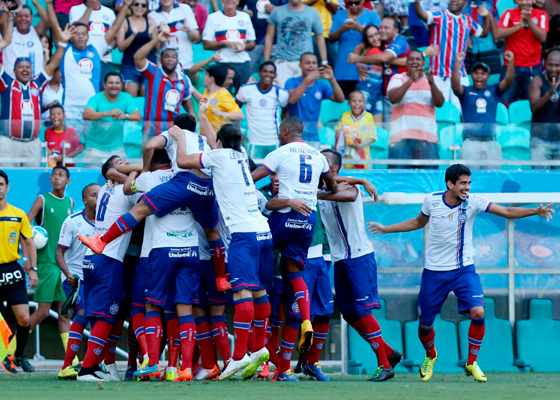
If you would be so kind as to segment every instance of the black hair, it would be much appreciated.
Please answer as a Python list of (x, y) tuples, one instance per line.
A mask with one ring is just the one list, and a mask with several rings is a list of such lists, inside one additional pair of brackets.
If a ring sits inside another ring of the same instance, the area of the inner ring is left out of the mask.
[(71, 178), (70, 177), (70, 172), (68, 168), (64, 166), (60, 165), (58, 165), (54, 167), (51, 173), (55, 173), (53, 172), (58, 169), (65, 171), (67, 179)]
[(89, 30), (88, 25), (84, 24), (86, 23), (79, 22), (75, 22), (70, 25), (73, 27), (84, 27)]
[(342, 166), (342, 158), (341, 154), (332, 150), (328, 149), (327, 149), (320, 152), (328, 158), (332, 159), (339, 168), (339, 170)]
[(154, 151), (152, 158), (152, 164), (157, 165), (161, 165), (170, 164), (170, 160), (165, 149), (159, 149)]
[(106, 74), (104, 79), (104, 83), (107, 83), (108, 78), (112, 76), (116, 76), (120, 78), (121, 82), (121, 84), (123, 80), (121, 74), (115, 71), (111, 71)]
[(257, 169), (257, 165), (256, 164), (252, 158), (250, 158), (248, 159), (250, 172), (252, 172)]
[(222, 147), (225, 148), (232, 149), (236, 151), (241, 152), (242, 134), (239, 127), (231, 123), (229, 123), (220, 127), (217, 133), (217, 137), (222, 143)]
[(169, 48), (166, 48), (162, 51), (161, 56), (163, 56), (163, 54), (167, 51), (172, 51), (176, 53), (178, 57), (178, 51), (177, 49), (172, 47), (167, 47)]
[(57, 102), (58, 103), (56, 103), (52, 106), (50, 108), (51, 113), (53, 109), (58, 108), (62, 109), (63, 113), (65, 112), (63, 105), (61, 105), (61, 104)]
[(4, 179), (6, 183), (7, 186), (9, 184), (9, 180), (8, 176), (5, 171), (1, 170), (0, 171), (0, 178), (4, 178)]
[(304, 135), (303, 134), (304, 127), (302, 122), (298, 117), (294, 116), (289, 116), (282, 121), (281, 124), (283, 126), (293, 135), (300, 136)]
[[(22, 5), (22, 6), (20, 10), (21, 11), (25, 9), (30, 10), (28, 11), (32, 14), (30, 15), (33, 16), (33, 12), (30, 6), (26, 4)], [(17, 16), (17, 13), (16, 14)]]
[(228, 71), (228, 68), (222, 65), (218, 64), (214, 64), (212, 65), (206, 69), (206, 72), (208, 76), (214, 78), (215, 83), (219, 86), (223, 86), (226, 80)]
[(447, 182), (451, 180), (451, 183), (455, 184), (460, 177), (460, 176), (464, 175), (471, 176), (471, 172), (469, 168), (462, 164), (455, 164), (447, 168), (447, 169), (445, 173), (445, 183), (447, 188)]
[(382, 18), (382, 20), (391, 20), (393, 23), (393, 28), (398, 28), (398, 24), (396, 19), (392, 17), (387, 16), (387, 17)]
[(193, 132), (196, 130), (196, 118), (190, 114), (178, 114), (174, 119), (174, 125), (178, 126), (179, 128)]
[(102, 166), (101, 171), (102, 175), (104, 179), (107, 179), (107, 173), (109, 169), (113, 167), (113, 162), (116, 158), (120, 158), (119, 157), (118, 155), (113, 155), (109, 157)]
[(420, 54), (420, 55), (423, 61), (424, 57), (424, 56), (422, 52), (416, 49), (414, 50), (410, 50), (409, 54), (407, 55), (407, 59), (409, 58), (412, 53), (416, 53)]
[(312, 52), (304, 52), (300, 57), (300, 63), (306, 55), (311, 55), (315, 57), (316, 58), (318, 57)]
[(83, 188), (82, 193), (82, 198), (84, 198), (86, 197), (86, 193), (88, 190), (90, 188), (94, 186), (100, 186), (96, 183), (92, 183), (90, 184), (89, 184)]
[(375, 25), (370, 23), (363, 27), (362, 35), (363, 53), (364, 53), (371, 49), (371, 46), (368, 39), (368, 35), (367, 31), (372, 27), (376, 28), (379, 32), (379, 28)]
[(263, 71), (261, 70), (266, 66), (272, 66), (274, 69), (275, 74), (277, 71), (276, 65), (271, 61), (267, 61), (262, 63), (259, 69), (259, 71)]

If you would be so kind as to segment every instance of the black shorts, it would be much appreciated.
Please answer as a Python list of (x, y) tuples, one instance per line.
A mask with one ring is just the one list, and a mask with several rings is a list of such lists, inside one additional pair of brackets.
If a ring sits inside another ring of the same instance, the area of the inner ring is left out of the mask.
[(11, 306), (23, 304), (28, 304), (28, 297), (25, 279), (25, 273), (22, 267), (15, 261), (4, 264), (0, 264), (0, 302), (6, 301)]

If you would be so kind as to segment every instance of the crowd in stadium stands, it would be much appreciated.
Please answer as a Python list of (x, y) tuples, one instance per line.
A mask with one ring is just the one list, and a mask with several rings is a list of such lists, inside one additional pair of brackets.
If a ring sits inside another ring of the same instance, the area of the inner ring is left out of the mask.
[(84, 157), (84, 165), (98, 165), (99, 160), (113, 154), (138, 158), (146, 140), (167, 130), (180, 112), (196, 113), (200, 99), (209, 97), (208, 117), (215, 130), (230, 120), (239, 122), (247, 138), (245, 146), (251, 156), (260, 159), (277, 147), (279, 122), (288, 115), (299, 117), (305, 124), (304, 139), (314, 146), (336, 148), (348, 159), (445, 159), (454, 145), (461, 145), (459, 157), (466, 160), (501, 160), (503, 145), (525, 147), (527, 158), (537, 161), (560, 159), (560, 108), (558, 87), (560, 62), (560, 9), (554, 1), (516, 0), (499, 11), (498, 1), (396, 0), (258, 0), (115, 0), (33, 0), (29, 6), (14, 0), (1, 2), (0, 23), (2, 38), (0, 165), (5, 166), (40, 166), (43, 154), (51, 165), (65, 163), (63, 157)]

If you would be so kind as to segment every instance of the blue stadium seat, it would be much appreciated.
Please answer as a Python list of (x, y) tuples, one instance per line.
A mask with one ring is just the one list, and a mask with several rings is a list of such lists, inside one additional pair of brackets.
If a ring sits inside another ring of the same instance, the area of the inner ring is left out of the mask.
[(438, 132), (447, 127), (460, 123), (460, 115), (456, 107), (450, 102), (445, 102), (442, 107), (436, 108), (436, 119), (438, 127)]
[[(503, 127), (497, 131), (497, 139), (502, 147), (502, 158), (505, 160), (530, 160), (530, 132), (522, 127), (511, 124), (506, 127)], [(508, 165), (501, 168), (505, 170), (520, 169), (522, 166)], [(529, 165), (524, 167), (530, 169)]]
[(117, 46), (111, 53), (111, 61), (113, 65), (117, 65), (118, 66), (122, 65), (122, 62), (123, 54), (119, 49)]
[[(378, 140), (370, 145), (370, 154), (372, 159), (388, 159), (389, 153), (388, 145), (389, 141), (389, 132), (384, 128), (379, 126), (375, 128)], [(386, 169), (388, 165), (376, 165), (371, 168), (380, 169)]]
[(321, 109), (320, 114), (322, 124), (325, 125), (329, 122), (338, 121), (344, 112), (351, 110), (346, 100), (341, 103), (337, 103), (330, 100), (324, 100), (321, 105)]
[[(454, 152), (453, 147), (462, 145), (463, 128), (462, 124), (458, 124), (454, 126), (449, 126), (442, 129), (438, 134), (439, 138), (439, 155), (440, 159), (445, 159), (449, 160), (453, 159), (453, 154)], [(455, 156), (457, 160), (460, 154), (460, 150), (455, 150)], [(440, 168), (446, 169), (448, 166), (441, 165)]]
[(509, 116), (507, 107), (503, 104), (498, 102), (496, 120), (496, 124), (501, 126), (505, 126), (509, 124)]
[(506, 9), (516, 8), (517, 7), (514, 1), (515, 0), (500, 0), (498, 3), (498, 15), (501, 16)]
[[(478, 356), (478, 361), (484, 371), (491, 372), (519, 372), (519, 368), (514, 365), (513, 335), (512, 326), (508, 320), (496, 318), (494, 298), (485, 297), (485, 321), (486, 329), (483, 344)], [(461, 359), (458, 364), (463, 367), (466, 363), (468, 355), (468, 333), (471, 322), (470, 319), (458, 322)]]
[(560, 321), (553, 319), (552, 306), (552, 300), (548, 299), (532, 299), (529, 303), (529, 319), (518, 321), (516, 325), (516, 336), (518, 360), (516, 360), (516, 365), (529, 369), (534, 372), (560, 372)]
[(531, 127), (532, 111), (531, 112), (530, 104), (528, 100), (520, 100), (515, 102), (514, 102), (509, 105), (509, 117), (510, 123), (520, 127), (522, 127), (530, 131)]
[(207, 59), (212, 56), (215, 52), (214, 50), (205, 50), (202, 43), (200, 43), (192, 45), (193, 53), (193, 63), (195, 64), (199, 62)]
[(139, 111), (142, 117), (144, 117), (144, 115), (145, 97), (134, 97), (134, 100), (135, 104)]

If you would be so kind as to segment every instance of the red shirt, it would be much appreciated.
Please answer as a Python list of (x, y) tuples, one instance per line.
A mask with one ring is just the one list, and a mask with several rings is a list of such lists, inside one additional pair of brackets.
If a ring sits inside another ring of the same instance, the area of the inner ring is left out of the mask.
[[(505, 49), (514, 52), (514, 63), (515, 67), (531, 67), (540, 65), (542, 56), (541, 51), (542, 44), (535, 36), (530, 28), (522, 28), (505, 39)], [(508, 28), (516, 26), (522, 23), (521, 11), (518, 7), (511, 9), (507, 9), (502, 15), (498, 24), (498, 28)], [(545, 11), (534, 8), (532, 8), (531, 18), (539, 27), (547, 32), (549, 31), (549, 22), (548, 17)], [(507, 65), (507, 61), (504, 60), (504, 65)]]
[(51, 152), (56, 151), (61, 155), (63, 153), (62, 148), (62, 142), (69, 143), (70, 147), (66, 149), (66, 154), (75, 151), (76, 149), (83, 148), (78, 134), (74, 128), (70, 127), (65, 127), (65, 131), (55, 131), (53, 127), (49, 127), (45, 132), (45, 139), (48, 148)]

